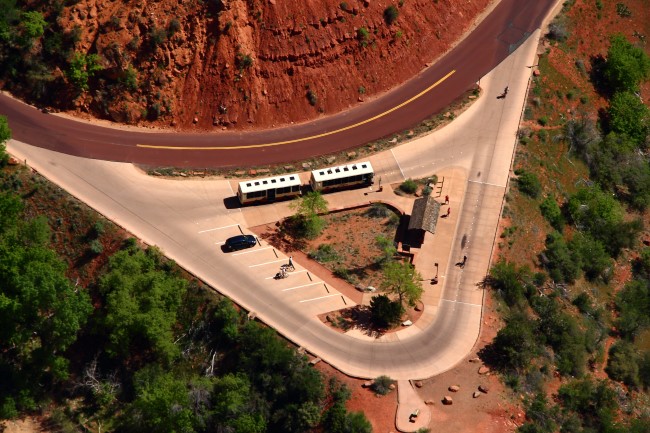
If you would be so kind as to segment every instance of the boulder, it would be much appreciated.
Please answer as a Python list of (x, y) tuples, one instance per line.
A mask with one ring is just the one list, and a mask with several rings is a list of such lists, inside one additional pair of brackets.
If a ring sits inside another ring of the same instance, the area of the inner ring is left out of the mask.
[(453, 400), (452, 397), (448, 396), (444, 396), (442, 400), (442, 403), (445, 405), (451, 405), (453, 404)]
[(414, 384), (415, 387), (418, 388), (422, 388), (423, 384), (421, 381), (415, 381)]
[(481, 394), (480, 392), (476, 391), (473, 394), (473, 398), (478, 398)]
[(448, 387), (448, 390), (452, 392), (458, 392), (460, 390), (460, 386), (458, 385), (452, 385)]
[(487, 394), (489, 391), (489, 386), (487, 385), (482, 385), (484, 384), (480, 385), (479, 384), (478, 390), (483, 393)]
[(478, 370), (478, 374), (483, 375), (484, 375), (490, 372), (490, 371), (489, 367), (485, 366), (481, 366)]
[(428, 399), (423, 402), (427, 405), (435, 405), (435, 401), (433, 400)]
[(480, 363), (480, 358), (477, 357), (469, 359), (469, 362), (472, 363)]
[(373, 385), (373, 381), (371, 380), (372, 381), (367, 381), (362, 384), (362, 387), (367, 388), (371, 387)]
[(396, 389), (396, 385), (393, 383), (392, 382), (389, 386), (390, 391), (391, 390), (395, 390)]

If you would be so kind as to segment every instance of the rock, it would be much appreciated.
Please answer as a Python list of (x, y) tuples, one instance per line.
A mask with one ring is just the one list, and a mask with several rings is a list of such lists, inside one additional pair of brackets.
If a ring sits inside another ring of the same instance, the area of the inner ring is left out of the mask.
[(394, 144), (395, 142), (396, 144), (398, 140), (396, 136), (395, 138), (392, 139), (388, 142)]
[(478, 398), (481, 394), (480, 392), (476, 391), (473, 394), (473, 398)]
[(331, 164), (336, 161), (336, 157), (332, 156), (327, 158), (327, 163), (330, 164)]
[(540, 76), (541, 72), (537, 69), (536, 68), (533, 72), (533, 76), (537, 77)]
[(392, 382), (389, 386), (390, 391), (391, 390), (395, 390), (396, 389), (396, 385), (393, 383)]
[(257, 171), (253, 169), (251, 169), (250, 171), (249, 169), (249, 174), (250, 176), (254, 176), (257, 175)]
[(470, 95), (469, 97), (468, 95), (468, 99), (472, 100), (478, 98), (474, 95)]
[(326, 321), (330, 323), (334, 323), (334, 320), (332, 316), (328, 315), (326, 315)]
[(195, 124), (198, 123), (199, 120), (198, 117), (194, 117), (193, 119), (193, 123)]
[(304, 169), (308, 169), (310, 168), (312, 164), (309, 162), (304, 162), (306, 163), (302, 163), (302, 168)]
[(373, 381), (371, 380), (369, 381), (367, 381), (362, 384), (363, 389), (364, 388), (368, 388), (372, 386), (373, 385)]
[(315, 358), (310, 361), (310, 365), (315, 365), (321, 361), (321, 358), (317, 357)]
[(435, 405), (435, 401), (433, 400), (426, 400), (423, 402), (427, 405)]
[(418, 388), (422, 388), (423, 384), (421, 381), (415, 381), (414, 384), (415, 387)]
[(269, 0), (269, 4), (274, 5), (276, 4), (276, 0)]
[(357, 153), (355, 152), (348, 152), (347, 155), (347, 157), (351, 159), (356, 157)]
[(291, 165), (286, 165), (283, 167), (285, 171), (293, 171), (294, 169), (295, 168)]
[(361, 96), (358, 97), (358, 102), (364, 102), (364, 98)]
[(481, 366), (478, 370), (478, 374), (483, 375), (484, 375), (490, 372), (490, 371), (489, 367), (485, 366)]
[(266, 95), (267, 97), (268, 93), (266, 89), (264, 89), (263, 88), (262, 93), (265, 97)]
[(442, 400), (442, 403), (445, 405), (451, 405), (453, 404), (453, 400), (452, 397), (448, 396), (444, 396)]
[(478, 390), (483, 393), (487, 394), (489, 391), (489, 386), (487, 385), (479, 385)]
[(415, 306), (414, 309), (414, 310), (419, 312), (422, 311), (422, 308), (419, 304)]
[(10, 165), (14, 166), (19, 164), (19, 160), (14, 157), (10, 157), (7, 161), (7, 164)]
[(235, 171), (234, 175), (235, 174), (237, 176), (243, 176), (247, 173), (245, 171), (241, 170), (239, 171)]
[(460, 390), (460, 386), (458, 385), (453, 385), (449, 386), (448, 390), (452, 392), (458, 392)]
[(476, 357), (474, 358), (469, 359), (469, 362), (472, 363), (478, 363), (480, 362), (480, 358)]
[(407, 321), (402, 322), (402, 326), (403, 326), (407, 327), (412, 325), (414, 323), (410, 320), (405, 320)]
[(413, 137), (415, 134), (413, 130), (409, 130), (407, 134), (408, 137)]

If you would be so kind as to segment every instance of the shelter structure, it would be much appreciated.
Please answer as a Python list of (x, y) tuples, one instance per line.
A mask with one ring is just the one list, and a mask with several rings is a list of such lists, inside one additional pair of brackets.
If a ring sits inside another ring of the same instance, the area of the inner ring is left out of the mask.
[(441, 204), (429, 195), (415, 200), (410, 217), (407, 232), (407, 236), (409, 244), (414, 247), (418, 247), (423, 243), (426, 230), (434, 235), (439, 216)]

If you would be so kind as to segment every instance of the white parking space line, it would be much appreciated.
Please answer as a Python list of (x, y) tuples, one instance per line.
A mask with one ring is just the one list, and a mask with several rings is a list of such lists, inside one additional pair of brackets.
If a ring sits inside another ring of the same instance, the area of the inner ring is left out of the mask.
[(340, 296), (339, 292), (335, 294), (332, 294), (319, 297), (315, 298), (308, 299), (299, 301), (299, 303), (301, 303), (313, 301), (317, 300), (331, 297), (336, 296)]
[(267, 265), (270, 264), (281, 262), (287, 262), (287, 259), (280, 259), (272, 261), (256, 264), (247, 266), (250, 268)]
[(198, 231), (199, 234), (209, 232), (223, 229), (236, 226), (239, 226), (239, 224), (232, 224), (230, 225), (219, 227), (209, 229)]
[(270, 249), (274, 248), (270, 246), (268, 247), (263, 247), (256, 249), (242, 252), (230, 254), (233, 256), (243, 255), (246, 254), (258, 252), (264, 250)]
[(321, 281), (317, 282), (313, 282), (308, 284), (297, 286), (292, 287), (281, 290), (284, 291), (282, 292), (294, 290), (300, 288), (316, 285), (323, 284), (325, 284)]
[[(306, 270), (299, 270), (297, 271), (293, 271), (289, 273), (291, 274), (295, 274), (305, 272), (309, 272)], [(264, 278), (267, 280), (269, 279), (273, 279), (276, 277), (274, 276), (270, 276), (272, 277), (268, 277)]]

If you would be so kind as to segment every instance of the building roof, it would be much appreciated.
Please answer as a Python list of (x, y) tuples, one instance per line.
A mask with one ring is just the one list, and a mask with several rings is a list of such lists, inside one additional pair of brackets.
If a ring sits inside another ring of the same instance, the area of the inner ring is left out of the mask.
[(434, 198), (430, 196), (422, 197), (415, 200), (409, 221), (408, 230), (417, 229), (426, 230), (433, 234), (435, 230), (439, 215), (441, 204), (437, 202)]

